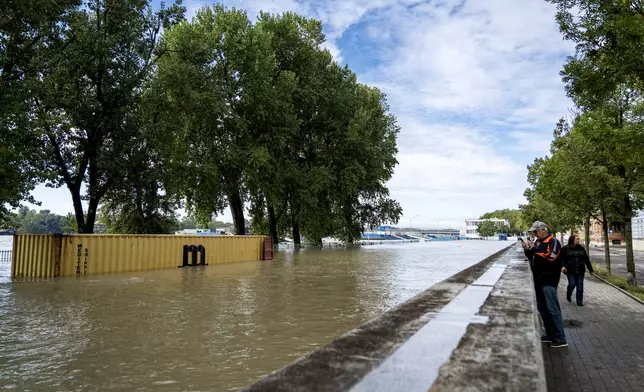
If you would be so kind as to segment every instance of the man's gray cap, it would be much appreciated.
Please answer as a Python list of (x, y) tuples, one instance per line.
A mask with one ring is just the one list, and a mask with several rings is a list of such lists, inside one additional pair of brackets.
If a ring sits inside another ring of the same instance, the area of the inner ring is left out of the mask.
[(527, 231), (532, 232), (539, 230), (547, 230), (547, 225), (543, 222), (539, 221), (535, 221), (532, 225), (530, 229)]

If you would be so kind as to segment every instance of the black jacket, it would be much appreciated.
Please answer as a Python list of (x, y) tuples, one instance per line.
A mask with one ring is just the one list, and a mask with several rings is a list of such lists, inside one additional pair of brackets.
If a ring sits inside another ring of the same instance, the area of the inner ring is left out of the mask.
[(587, 267), (592, 274), (593, 270), (588, 254), (583, 246), (579, 245), (577, 246), (567, 246), (563, 248), (560, 257), (563, 261), (563, 265), (567, 270), (567, 274), (571, 274), (576, 275), (585, 273)]
[(562, 263), (559, 257), (561, 250), (561, 244), (554, 236), (550, 235), (542, 240), (537, 239), (531, 248), (524, 249), (524, 253), (530, 262), (534, 278), (535, 285), (540, 286), (552, 286), (557, 287), (561, 276), (561, 271)]

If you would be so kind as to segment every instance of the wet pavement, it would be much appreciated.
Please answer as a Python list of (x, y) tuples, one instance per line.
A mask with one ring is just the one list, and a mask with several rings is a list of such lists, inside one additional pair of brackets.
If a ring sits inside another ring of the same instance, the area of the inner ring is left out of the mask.
[(0, 390), (100, 391), (192, 391), (235, 390), (292, 361), (301, 355), (326, 343), (434, 284), (474, 264), (508, 244), (494, 241), (456, 241), (357, 248), (352, 250), (332, 249), (279, 252), (276, 260), (212, 266), (204, 268), (183, 269), (33, 282), (11, 282), (9, 265), (0, 265)]

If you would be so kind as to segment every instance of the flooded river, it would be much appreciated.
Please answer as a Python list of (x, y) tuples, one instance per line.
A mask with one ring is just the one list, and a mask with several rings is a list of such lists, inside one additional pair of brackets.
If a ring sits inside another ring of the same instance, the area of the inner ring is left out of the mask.
[(350, 250), (338, 249), (310, 249), (278, 252), (276, 260), (116, 275), (92, 276), (85, 279), (69, 278), (52, 281), (11, 283), (9, 264), (0, 264), (0, 391), (220, 391), (235, 390), (288, 363), (314, 348), (324, 344), (437, 282), (477, 262), (510, 243), (494, 241), (456, 241), (373, 246)]

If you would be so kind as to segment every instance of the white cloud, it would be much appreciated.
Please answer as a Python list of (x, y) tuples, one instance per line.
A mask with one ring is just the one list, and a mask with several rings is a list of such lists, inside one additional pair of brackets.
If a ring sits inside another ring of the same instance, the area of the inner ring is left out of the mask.
[(440, 220), (451, 221), (478, 216), (484, 211), (515, 206), (522, 201), (523, 182), (525, 175), (523, 166), (496, 152), (493, 146), (496, 139), (476, 130), (456, 126), (428, 125), (411, 120), (402, 123), (406, 133), (405, 139), (406, 143), (398, 156), (399, 163), (395, 175), (388, 184), (394, 197), (402, 203), (407, 214), (418, 214), (417, 222), (427, 224)]

